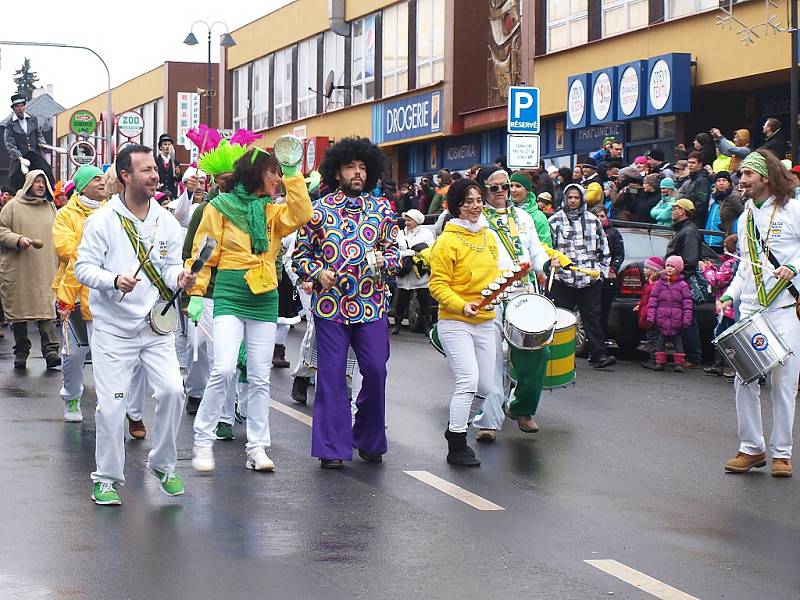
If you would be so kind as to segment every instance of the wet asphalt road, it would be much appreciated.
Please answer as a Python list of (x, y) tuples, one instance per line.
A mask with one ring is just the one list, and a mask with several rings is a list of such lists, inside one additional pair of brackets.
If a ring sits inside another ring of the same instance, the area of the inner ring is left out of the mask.
[[(31, 357), (26, 375), (12, 372), (11, 340), (0, 341), (0, 400), (4, 419), (0, 474), (3, 543), (0, 552), (0, 599), (172, 599), (195, 598), (368, 599), (435, 598), (637, 599), (654, 597), (583, 562), (600, 559), (613, 559), (701, 600), (794, 600), (800, 596), (800, 477), (773, 480), (765, 469), (743, 476), (723, 474), (722, 464), (736, 452), (735, 416), (729, 383), (695, 371), (682, 374), (648, 372), (631, 359), (606, 372), (593, 371), (580, 361), (577, 386), (545, 395), (537, 416), (541, 432), (526, 436), (509, 421), (493, 446), (476, 445), (483, 467), (462, 471), (445, 464), (444, 431), (451, 384), (446, 363), (420, 335), (405, 332), (392, 340), (387, 406), (390, 449), (382, 465), (369, 465), (357, 459), (341, 471), (324, 471), (309, 457), (310, 431), (306, 423), (271, 410), (273, 475), (244, 470), (243, 430), (238, 424), (236, 441), (216, 444), (217, 471), (211, 476), (195, 476), (191, 469), (191, 417), (181, 423), (178, 467), (188, 489), (185, 497), (167, 498), (143, 467), (150, 441), (127, 441), (127, 480), (121, 507), (97, 507), (89, 500), (94, 453), (93, 390), (90, 383), (84, 398), (84, 424), (63, 423), (59, 373), (45, 373), (43, 359)], [(407, 470), (425, 470), (502, 506), (504, 511), (482, 512), (408, 476)], [(273, 370), (272, 399), (310, 413), (290, 400), (290, 370)], [(286, 356), (295, 361), (302, 328), (291, 331)], [(152, 402), (148, 402), (145, 421), (152, 424)]]

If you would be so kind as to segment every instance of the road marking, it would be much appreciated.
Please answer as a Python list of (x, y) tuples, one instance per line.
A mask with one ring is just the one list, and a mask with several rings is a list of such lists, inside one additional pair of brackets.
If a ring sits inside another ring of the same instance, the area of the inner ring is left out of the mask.
[(585, 560), (584, 562), (635, 587), (640, 589), (645, 592), (662, 600), (699, 600), (699, 599), (666, 584), (619, 562), (615, 560), (604, 559), (602, 560)]
[(426, 484), (479, 510), (486, 511), (502, 511), (506, 509), (494, 503), (456, 485), (441, 478), (427, 471), (404, 471), (405, 473)]
[(271, 400), (270, 404), (272, 408), (309, 426), (312, 426), (312, 417), (308, 416), (308, 415), (277, 401)]

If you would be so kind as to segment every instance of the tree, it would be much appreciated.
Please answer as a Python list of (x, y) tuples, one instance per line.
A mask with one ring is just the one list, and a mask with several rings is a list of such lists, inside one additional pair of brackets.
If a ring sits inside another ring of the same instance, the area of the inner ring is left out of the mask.
[(39, 79), (36, 72), (31, 71), (29, 58), (26, 57), (20, 69), (15, 72), (13, 79), (17, 87), (17, 93), (21, 94), (29, 101), (31, 100), (33, 93), (36, 88), (36, 83)]

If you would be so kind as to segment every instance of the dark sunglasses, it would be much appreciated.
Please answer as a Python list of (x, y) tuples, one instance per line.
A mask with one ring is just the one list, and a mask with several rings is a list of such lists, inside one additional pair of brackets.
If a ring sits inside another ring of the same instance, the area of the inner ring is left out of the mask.
[(489, 191), (493, 193), (497, 193), (501, 190), (508, 192), (510, 189), (510, 183), (505, 183), (503, 184), (487, 185), (486, 187)]

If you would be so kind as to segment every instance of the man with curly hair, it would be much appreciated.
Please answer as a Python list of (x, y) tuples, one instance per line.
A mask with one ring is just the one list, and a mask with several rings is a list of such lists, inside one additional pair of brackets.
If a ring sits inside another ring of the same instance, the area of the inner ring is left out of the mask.
[[(397, 272), (399, 257), (396, 240), (398, 229), (388, 202), (368, 194), (383, 173), (384, 157), (380, 149), (364, 137), (343, 138), (327, 150), (319, 169), (326, 187), (334, 191), (316, 201), (311, 221), (298, 232), (292, 266), (301, 281), (313, 281), (312, 310), (316, 332), (318, 364), (312, 433), (312, 456), (320, 458), (322, 468), (341, 469), (343, 460), (351, 460), (353, 447), (357, 449), (361, 458), (369, 463), (379, 463), (387, 449), (385, 430), (385, 385), (389, 352), (386, 275)], [(350, 346), (354, 349), (364, 384), (357, 398), (357, 412), (352, 422), (346, 378), (347, 353)]]

